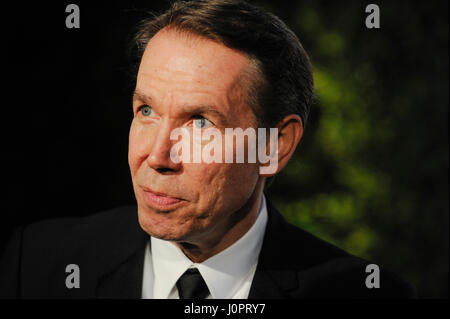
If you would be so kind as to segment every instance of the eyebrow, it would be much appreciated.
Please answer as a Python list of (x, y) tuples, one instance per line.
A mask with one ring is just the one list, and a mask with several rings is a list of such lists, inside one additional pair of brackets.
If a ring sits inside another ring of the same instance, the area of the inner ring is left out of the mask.
[(217, 116), (220, 120), (222, 125), (223, 123), (225, 126), (228, 122), (228, 121), (224, 114), (214, 108), (214, 107), (207, 105), (203, 106), (187, 106), (188, 109), (189, 107), (189, 113), (194, 114), (213, 114)]
[(137, 99), (138, 99), (142, 101), (151, 101), (152, 99), (151, 97), (147, 95), (136, 89), (137, 90), (134, 90), (132, 98), (133, 98), (133, 101)]
[[(196, 114), (213, 114), (217, 116), (223, 124), (227, 124), (229, 122), (228, 121), (224, 114), (219, 111), (214, 107), (210, 105), (184, 105), (183, 107), (189, 110), (186, 112), (193, 115)], [(139, 100), (147, 102), (151, 102), (152, 98), (148, 95), (136, 89), (133, 93), (133, 101), (138, 99)]]

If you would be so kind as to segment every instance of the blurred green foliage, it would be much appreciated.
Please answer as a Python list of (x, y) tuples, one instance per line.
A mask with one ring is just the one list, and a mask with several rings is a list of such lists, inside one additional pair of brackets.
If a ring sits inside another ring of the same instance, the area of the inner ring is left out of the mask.
[(416, 286), (420, 297), (448, 297), (448, 91), (448, 1), (377, 1), (381, 11), (381, 28), (377, 30), (365, 28), (365, 3), (360, 1), (318, 1), (306, 0), (277, 3), (266, 1), (253, 1), (279, 16), (295, 31), (311, 58), (314, 68), (316, 100), (302, 141), (289, 165), (277, 177), (268, 192), (278, 208), (291, 222), (356, 255), (367, 258), (396, 272)]

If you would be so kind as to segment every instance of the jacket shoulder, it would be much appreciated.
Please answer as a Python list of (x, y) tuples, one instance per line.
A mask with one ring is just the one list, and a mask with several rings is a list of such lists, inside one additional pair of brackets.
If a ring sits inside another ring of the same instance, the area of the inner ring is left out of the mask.
[(89, 216), (70, 218), (72, 217), (50, 219), (37, 222), (23, 227), (25, 232), (30, 239), (45, 240), (55, 236), (56, 236), (60, 239), (70, 239), (74, 234), (85, 235), (91, 233), (98, 234), (98, 231), (114, 231), (121, 226), (116, 223), (129, 223), (133, 221), (135, 216), (136, 208), (135, 206), (123, 206), (99, 212)]
[(24, 254), (24, 262), (28, 262), (31, 264), (41, 259), (46, 260), (50, 263), (55, 260), (63, 258), (75, 257), (79, 260), (88, 260), (97, 261), (100, 252), (112, 249), (117, 241), (127, 238), (132, 234), (139, 230), (136, 207), (132, 206), (123, 206), (100, 212), (89, 216), (78, 218), (62, 218), (46, 220), (25, 226), (22, 233), (22, 251)]
[(275, 208), (271, 206), (271, 212), (260, 258), (259, 271), (266, 272), (288, 293), (284, 297), (297, 298), (411, 298), (416, 296), (415, 289), (404, 279), (388, 269), (374, 262), (355, 256), (340, 248), (316, 236), (301, 228), (287, 222)]
[(294, 227), (292, 237), (297, 236), (304, 241), (303, 247), (310, 246), (307, 255), (309, 259), (308, 266), (297, 270), (297, 276), (302, 288), (302, 294), (308, 298), (356, 298), (361, 299), (410, 298), (414, 298), (416, 294), (415, 288), (400, 276), (387, 268), (372, 261), (355, 256), (296, 227)]
[(93, 292), (99, 275), (107, 270), (109, 265), (124, 257), (133, 246), (142, 239), (144, 235), (138, 224), (137, 211), (135, 206), (123, 206), (84, 217), (51, 219), (35, 223), (19, 228), (12, 237), (0, 262), (1, 273), (0, 280), (8, 288), (2, 293), (11, 298), (19, 297), (32, 298), (59, 297), (61, 291), (67, 290), (65, 283), (67, 266), (74, 264), (80, 268), (83, 275), (83, 293), (88, 292), (84, 297), (89, 297)]

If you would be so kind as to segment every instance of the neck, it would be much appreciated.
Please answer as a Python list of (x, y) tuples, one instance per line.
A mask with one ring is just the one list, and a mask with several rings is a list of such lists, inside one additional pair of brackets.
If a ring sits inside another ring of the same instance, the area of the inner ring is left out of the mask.
[(255, 190), (243, 207), (231, 215), (226, 224), (221, 227), (214, 229), (213, 236), (208, 238), (209, 239), (193, 242), (174, 242), (174, 244), (178, 246), (189, 259), (195, 263), (200, 263), (226, 249), (242, 237), (254, 224), (259, 214), (259, 208), (261, 204), (264, 182), (261, 181), (256, 184)]

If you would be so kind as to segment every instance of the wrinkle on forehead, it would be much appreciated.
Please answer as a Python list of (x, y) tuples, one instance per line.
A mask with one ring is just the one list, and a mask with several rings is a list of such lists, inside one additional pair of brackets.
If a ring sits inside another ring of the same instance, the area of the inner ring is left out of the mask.
[(209, 80), (226, 80), (227, 84), (236, 79), (239, 75), (249, 63), (249, 59), (245, 54), (208, 39), (196, 36), (183, 36), (180, 32), (164, 30), (164, 29), (154, 36), (150, 41), (145, 51), (141, 62), (140, 71), (151, 70), (154, 72), (168, 72), (175, 73), (179, 75), (194, 76), (198, 80), (207, 78)]

